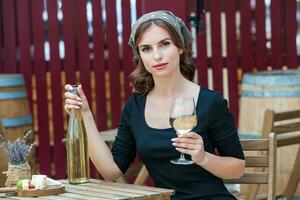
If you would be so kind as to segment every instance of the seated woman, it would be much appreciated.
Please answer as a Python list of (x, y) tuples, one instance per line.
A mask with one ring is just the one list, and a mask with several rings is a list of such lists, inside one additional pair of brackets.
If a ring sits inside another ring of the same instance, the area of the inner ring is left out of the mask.
[[(192, 61), (189, 45), (193, 39), (190, 32), (182, 20), (169, 11), (156, 11), (142, 15), (133, 26), (129, 42), (134, 54), (134, 63), (136, 67), (130, 76), (131, 84), (133, 88), (133, 94), (126, 102), (118, 129), (118, 133), (111, 152), (99, 134), (85, 95), (81, 86), (78, 87), (79, 96), (70, 93), (71, 85), (65, 85), (66, 93), (65, 110), (69, 113), (70, 109), (80, 109), (82, 114), (87, 132), (89, 147), (89, 155), (94, 164), (103, 177), (108, 180), (114, 180), (126, 172), (129, 166), (138, 154), (145, 165), (156, 187), (169, 188), (177, 191), (171, 199), (235, 199), (228, 191), (224, 185), (222, 179), (237, 178), (243, 175), (245, 164), (243, 153), (234, 124), (233, 116), (228, 109), (227, 103), (220, 94), (200, 86), (192, 81), (195, 73), (195, 67)], [(173, 97), (191, 97), (195, 100), (197, 124), (192, 131), (178, 136), (174, 129), (170, 127), (169, 121)], [(176, 165), (169, 161), (179, 156), (179, 152), (188, 155), (193, 164), (187, 165)], [(215, 155), (216, 148), (219, 155)]]

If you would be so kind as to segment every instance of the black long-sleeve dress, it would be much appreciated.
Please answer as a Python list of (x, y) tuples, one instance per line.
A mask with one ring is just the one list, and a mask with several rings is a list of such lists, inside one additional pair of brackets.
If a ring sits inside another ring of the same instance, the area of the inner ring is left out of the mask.
[[(147, 125), (144, 114), (147, 95), (141, 95), (135, 94), (128, 99), (124, 108), (119, 126), (117, 136), (112, 149), (113, 156), (116, 163), (124, 174), (137, 155), (138, 154), (145, 165), (154, 182), (155, 186), (158, 187), (174, 189), (176, 192), (171, 199), (212, 199), (215, 195), (225, 197), (220, 199), (226, 199), (226, 195), (230, 199), (234, 199), (230, 194), (224, 185), (222, 180), (204, 169), (200, 166), (195, 164), (189, 165), (176, 165), (169, 162), (172, 159), (178, 158), (180, 154), (172, 144), (171, 139), (177, 137), (175, 130), (171, 128), (161, 129), (152, 128)], [(192, 131), (201, 135), (203, 139), (205, 151), (215, 154), (215, 148), (221, 156), (229, 156), (244, 159), (243, 153), (235, 127), (233, 117), (228, 108), (227, 103), (220, 94), (205, 88), (201, 88), (196, 105), (196, 110), (198, 123)]]

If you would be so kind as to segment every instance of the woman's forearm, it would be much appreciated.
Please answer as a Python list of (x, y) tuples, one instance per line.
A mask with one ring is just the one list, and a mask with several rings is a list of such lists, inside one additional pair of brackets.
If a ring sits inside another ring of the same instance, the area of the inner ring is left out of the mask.
[(102, 176), (107, 180), (114, 180), (120, 176), (122, 175), (122, 173), (115, 163), (111, 152), (99, 133), (97, 128), (92, 114), (90, 110), (84, 112), (82, 112), (82, 115), (84, 122), (87, 134), (89, 151), (89, 155), (93, 163)]
[(245, 162), (244, 160), (232, 157), (225, 157), (219, 156), (206, 152), (205, 151), (205, 156), (201, 163), (196, 163), (211, 173), (220, 178), (225, 179), (232, 179), (241, 177), (244, 173), (245, 167)]

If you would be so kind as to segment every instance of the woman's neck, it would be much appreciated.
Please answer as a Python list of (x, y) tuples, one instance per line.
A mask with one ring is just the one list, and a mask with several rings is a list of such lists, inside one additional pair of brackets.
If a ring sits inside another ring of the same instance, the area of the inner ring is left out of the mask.
[(161, 97), (168, 97), (179, 96), (182, 92), (189, 81), (183, 77), (181, 73), (179, 73), (179, 74), (175, 76), (165, 77), (155, 77), (154, 80), (155, 85), (151, 93), (153, 95)]

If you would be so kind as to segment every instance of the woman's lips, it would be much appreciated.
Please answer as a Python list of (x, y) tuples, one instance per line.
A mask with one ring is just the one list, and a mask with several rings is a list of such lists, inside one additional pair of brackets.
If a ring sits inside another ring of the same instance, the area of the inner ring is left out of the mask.
[(169, 63), (161, 63), (151, 66), (154, 67), (156, 69), (161, 69), (165, 68), (165, 66)]

